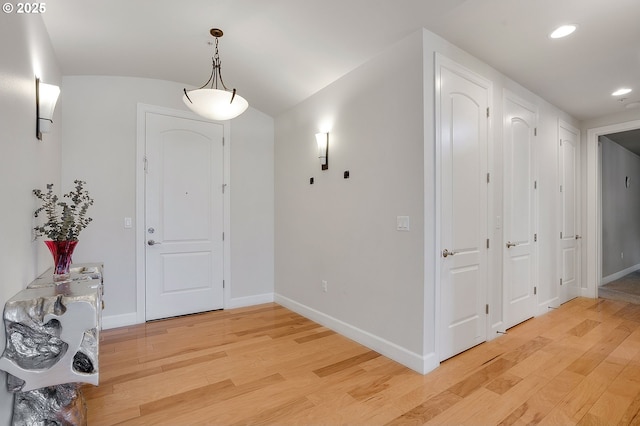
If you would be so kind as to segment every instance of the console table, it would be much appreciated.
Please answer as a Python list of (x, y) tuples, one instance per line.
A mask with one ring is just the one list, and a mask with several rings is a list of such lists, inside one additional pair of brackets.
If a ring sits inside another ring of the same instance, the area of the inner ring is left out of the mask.
[(81, 383), (98, 384), (98, 358), (99, 332), (101, 328), (101, 312), (103, 308), (103, 265), (98, 263), (72, 265), (70, 279), (60, 283), (53, 282), (53, 267), (5, 303), (4, 318), (6, 334), (6, 347), (0, 359), (0, 370), (8, 372), (7, 389), (15, 394), (13, 413), (13, 425), (43, 424), (86, 425), (86, 405), (80, 389)]

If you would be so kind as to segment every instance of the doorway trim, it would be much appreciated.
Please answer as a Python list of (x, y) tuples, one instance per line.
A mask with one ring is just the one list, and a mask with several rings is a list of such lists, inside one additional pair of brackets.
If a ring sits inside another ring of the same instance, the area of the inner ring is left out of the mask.
[[(146, 299), (145, 290), (146, 286), (145, 265), (145, 244), (146, 240), (144, 226), (145, 218), (145, 117), (147, 112), (174, 117), (214, 123), (222, 125), (224, 141), (223, 148), (223, 185), (228, 189), (230, 182), (230, 151), (229, 147), (230, 131), (228, 123), (207, 120), (190, 112), (142, 103), (137, 103), (136, 153), (135, 180), (136, 184), (135, 217), (134, 226), (135, 230), (136, 276), (136, 323), (140, 324), (146, 322)], [(223, 269), (224, 295), (223, 306), (228, 306), (231, 298), (230, 253), (230, 191), (225, 189), (223, 196), (223, 230), (225, 237), (223, 243)]]
[(599, 233), (601, 225), (600, 205), (601, 201), (601, 180), (599, 164), (599, 156), (598, 142), (599, 136), (623, 131), (640, 129), (640, 120), (634, 120), (600, 127), (587, 129), (587, 149), (586, 179), (586, 214), (587, 258), (585, 263), (586, 267), (586, 288), (582, 288), (584, 297), (598, 298), (598, 287), (601, 280), (602, 266), (602, 256), (600, 242), (601, 237)]

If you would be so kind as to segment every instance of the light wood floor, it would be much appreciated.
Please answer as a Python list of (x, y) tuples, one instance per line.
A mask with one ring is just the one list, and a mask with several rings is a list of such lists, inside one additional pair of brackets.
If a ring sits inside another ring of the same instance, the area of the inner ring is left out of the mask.
[(454, 424), (477, 425), (509, 424), (605, 425), (640, 424), (640, 305), (605, 299), (574, 299), (558, 309), (509, 330), (508, 334), (476, 347), (445, 362), (425, 377), (275, 304), (196, 315), (103, 332), (100, 350), (100, 387), (84, 386), (90, 425), (115, 425), (290, 424), (311, 425)]

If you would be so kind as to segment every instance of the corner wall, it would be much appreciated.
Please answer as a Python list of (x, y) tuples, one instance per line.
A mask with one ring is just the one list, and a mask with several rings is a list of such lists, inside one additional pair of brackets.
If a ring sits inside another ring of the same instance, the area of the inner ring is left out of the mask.
[[(395, 359), (401, 359), (418, 369), (422, 362), (424, 277), (424, 232), (422, 46), (421, 33), (416, 33), (380, 57), (350, 73), (276, 119), (275, 178), (276, 197), (275, 247), (276, 301), (340, 332)], [(329, 131), (329, 169), (322, 172), (317, 155), (315, 132)], [(396, 216), (410, 216), (410, 231), (396, 231)], [(344, 180), (343, 172), (349, 170), (351, 176)], [(322, 289), (322, 280), (327, 281), (327, 292)]]
[[(56, 109), (51, 133), (45, 134), (42, 141), (35, 137), (36, 118), (35, 103), (35, 76), (39, 75), (44, 83), (60, 85), (61, 77), (52, 47), (40, 15), (19, 15), (2, 13), (0, 17), (0, 50), (2, 54), (2, 65), (0, 69), (0, 183), (0, 198), (2, 205), (0, 213), (0, 232), (2, 243), (0, 248), (0, 307), (4, 307), (7, 300), (23, 289), (37, 276), (52, 265), (51, 257), (41, 240), (33, 241), (33, 211), (39, 206), (31, 191), (35, 188), (45, 189), (46, 183), (54, 183), (56, 189), (60, 190), (60, 117), (64, 102), (61, 96)], [(6, 392), (6, 373), (0, 371), (0, 425), (10, 425), (13, 403), (13, 394)], [(3, 322), (0, 328), (0, 351), (5, 349), (5, 330)]]

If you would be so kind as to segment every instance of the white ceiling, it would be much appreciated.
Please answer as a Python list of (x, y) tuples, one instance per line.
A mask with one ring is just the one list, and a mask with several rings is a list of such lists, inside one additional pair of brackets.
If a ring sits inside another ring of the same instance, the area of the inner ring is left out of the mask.
[[(219, 45), (224, 81), (228, 87), (234, 87), (254, 107), (275, 117), (419, 28), (424, 27), (462, 48), (577, 118), (583, 120), (623, 111), (628, 103), (640, 101), (640, 0), (134, 0), (58, 0), (47, 4), (47, 11), (42, 15), (64, 75), (115, 75), (153, 78), (181, 82), (188, 88), (202, 85), (210, 75), (213, 50), (209, 29), (215, 27), (225, 31)], [(565, 39), (551, 40), (547, 35), (554, 27), (566, 23), (578, 23), (578, 31)], [(609, 94), (623, 85), (635, 89), (622, 103)]]

